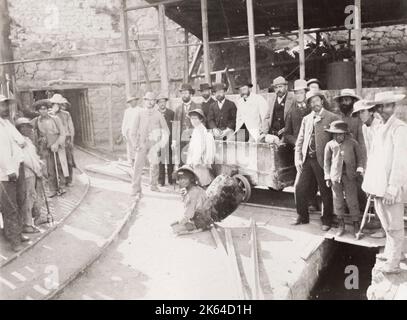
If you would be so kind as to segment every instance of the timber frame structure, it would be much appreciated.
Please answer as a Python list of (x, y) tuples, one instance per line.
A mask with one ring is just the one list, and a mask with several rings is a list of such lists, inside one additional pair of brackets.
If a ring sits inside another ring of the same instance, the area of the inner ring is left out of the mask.
[[(362, 27), (378, 26), (407, 23), (407, 5), (405, 0), (374, 0), (369, 2), (363, 10), (365, 21), (362, 26), (362, 13), (361, 0), (339, 0), (334, 2), (327, 0), (182, 0), (146, 0), (150, 4), (126, 7), (126, 0), (122, 0), (123, 42), (123, 46), (126, 64), (126, 90), (129, 95), (131, 91), (131, 82), (127, 17), (127, 12), (154, 7), (158, 8), (158, 15), (160, 39), (160, 48), (161, 82), (161, 90), (168, 93), (168, 65), (165, 23), (165, 15), (179, 24), (203, 41), (195, 45), (203, 45), (203, 60), (205, 81), (211, 84), (211, 76), (209, 52), (209, 44), (214, 44), (245, 41), (249, 41), (250, 67), (250, 73), (254, 91), (257, 91), (256, 50), (256, 38), (275, 37), (287, 34), (298, 34), (299, 50), (299, 60), (300, 78), (305, 80), (305, 71), (304, 34), (313, 32), (352, 29), (355, 37), (355, 62), (356, 92), (361, 95), (362, 85), (362, 64), (361, 35)], [(209, 19), (218, 27), (209, 30)], [(216, 40), (209, 41), (209, 35)], [(283, 14), (277, 14), (280, 8)], [(351, 16), (350, 22), (346, 20)], [(247, 24), (244, 23), (245, 15)], [(186, 48), (191, 44), (185, 44)]]

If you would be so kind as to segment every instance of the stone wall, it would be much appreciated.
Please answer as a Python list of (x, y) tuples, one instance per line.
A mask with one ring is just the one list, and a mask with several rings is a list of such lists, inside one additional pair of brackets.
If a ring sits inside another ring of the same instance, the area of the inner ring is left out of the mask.
[[(120, 16), (120, 0), (40, 0), (36, 1), (24, 0), (9, 0), (9, 11), (11, 19), (11, 40), (15, 60), (66, 56), (96, 52), (119, 50), (122, 48)], [(49, 85), (49, 81), (60, 79), (74, 81), (93, 81), (119, 83), (124, 83), (124, 61), (122, 53), (102, 55), (72, 59), (19, 64), (15, 65), (17, 85), (20, 91), (47, 89), (66, 89), (77, 88), (88, 89), (88, 100), (93, 116), (96, 142), (108, 141), (108, 125), (107, 107), (110, 100), (108, 85), (97, 86), (83, 84), (79, 86), (74, 84)], [(158, 25), (156, 8), (128, 12), (130, 38), (140, 37), (140, 46), (144, 48), (158, 46)], [(175, 88), (182, 82), (184, 53), (184, 48), (168, 48), (170, 78), (178, 80), (171, 84), (171, 91), (176, 92)], [(125, 95), (124, 84), (113, 88), (113, 122), (114, 136), (119, 135), (122, 115), (125, 107)], [(158, 51), (146, 51), (142, 53), (154, 91), (160, 91), (160, 67)], [(168, 33), (167, 44), (183, 43), (184, 39), (184, 30), (167, 18), (166, 23)], [(134, 52), (130, 54), (133, 80), (145, 80), (144, 74), (138, 54)], [(147, 90), (145, 82), (134, 84), (134, 91), (141, 95)], [(141, 0), (128, 0), (128, 6), (145, 3)], [(198, 41), (192, 35), (190, 41)], [(193, 49), (189, 49), (192, 60)], [(131, 41), (132, 48), (135, 42)]]

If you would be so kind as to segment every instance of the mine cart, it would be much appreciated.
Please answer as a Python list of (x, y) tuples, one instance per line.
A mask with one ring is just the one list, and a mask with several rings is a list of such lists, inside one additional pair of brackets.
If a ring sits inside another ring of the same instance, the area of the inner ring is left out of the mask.
[(220, 174), (224, 173), (233, 176), (239, 180), (245, 192), (245, 202), (250, 198), (252, 186), (263, 186), (275, 190), (281, 190), (294, 184), (296, 173), (296, 169), (294, 163), (294, 151), (292, 146), (284, 144), (280, 145), (264, 143), (238, 142), (232, 141), (216, 141), (216, 151), (215, 168), (216, 174)]

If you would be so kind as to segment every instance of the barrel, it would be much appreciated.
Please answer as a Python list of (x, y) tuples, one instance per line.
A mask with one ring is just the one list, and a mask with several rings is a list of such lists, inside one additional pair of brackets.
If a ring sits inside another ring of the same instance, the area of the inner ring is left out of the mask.
[(356, 88), (355, 69), (355, 65), (353, 61), (340, 61), (327, 64), (327, 90), (337, 90), (347, 88)]

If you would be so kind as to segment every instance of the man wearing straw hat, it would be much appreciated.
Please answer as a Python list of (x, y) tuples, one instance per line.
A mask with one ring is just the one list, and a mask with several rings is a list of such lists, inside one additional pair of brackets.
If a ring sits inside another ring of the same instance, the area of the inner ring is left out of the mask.
[(21, 241), (30, 240), (22, 235), (23, 223), (22, 217), (23, 197), (25, 193), (25, 183), (24, 158), (22, 150), (26, 145), (25, 140), (9, 120), (10, 112), (10, 105), (15, 101), (0, 94), (0, 204), (4, 227), (4, 233), (5, 237), (10, 243), (13, 251), (17, 252), (24, 248)]
[(65, 186), (72, 186), (73, 178), (73, 168), (75, 167), (74, 154), (74, 147), (73, 149), (74, 141), (75, 131), (73, 123), (72, 118), (69, 112), (62, 110), (62, 106), (68, 102), (61, 94), (54, 94), (49, 100), (52, 105), (52, 114), (60, 119), (63, 126), (66, 134), (65, 143), (65, 148), (68, 167), (69, 175), (66, 179)]
[(46, 162), (48, 178), (48, 184), (52, 197), (65, 193), (65, 190), (61, 186), (65, 184), (66, 180), (69, 175), (68, 163), (65, 148), (66, 134), (65, 129), (60, 119), (47, 110), (52, 108), (49, 100), (41, 100), (33, 104), (33, 106), (40, 115), (32, 120), (32, 124), (36, 134), (38, 143), (38, 151), (40, 158)]
[(403, 252), (404, 232), (404, 205), (407, 201), (407, 124), (396, 118), (395, 112), (396, 108), (396, 103), (404, 99), (405, 95), (388, 91), (376, 94), (373, 103), (377, 106), (377, 110), (383, 120), (383, 125), (378, 129), (374, 138), (367, 163), (366, 171), (362, 187), (364, 191), (374, 197), (375, 210), (381, 222), (386, 234), (386, 242), (384, 253), (377, 255), (377, 258), (385, 262), (377, 268), (378, 270), (385, 273), (396, 273), (400, 272), (399, 262), (406, 257)]
[(136, 202), (140, 197), (142, 192), (141, 185), (141, 181), (142, 171), (146, 161), (148, 159), (150, 170), (150, 187), (152, 191), (160, 191), (158, 187), (159, 167), (159, 155), (162, 148), (164, 148), (168, 141), (169, 135), (169, 130), (166, 122), (161, 112), (155, 108), (156, 98), (154, 92), (146, 92), (143, 99), (144, 101), (144, 108), (135, 115), (130, 132), (132, 143), (135, 147), (135, 158), (133, 175), (132, 180), (132, 189), (131, 194)]
[(126, 102), (129, 107), (125, 109), (122, 122), (121, 131), (123, 137), (124, 137), (126, 144), (126, 148), (127, 160), (130, 165), (134, 165), (134, 147), (131, 142), (130, 135), (131, 124), (136, 113), (140, 111), (140, 107), (138, 107), (138, 103), (139, 99), (136, 95), (131, 97), (127, 98)]
[(325, 97), (321, 91), (309, 91), (306, 95), (306, 102), (310, 105), (312, 112), (303, 118), (295, 148), (295, 165), (299, 174), (297, 182), (295, 186), (295, 198), (298, 217), (293, 223), (294, 225), (305, 224), (309, 223), (308, 201), (312, 196), (310, 187), (313, 180), (318, 185), (323, 204), (322, 221), (322, 231), (328, 231), (331, 226), (333, 214), (332, 191), (327, 186), (324, 179), (324, 150), (326, 145), (331, 139), (330, 134), (324, 130), (335, 120), (339, 120), (338, 116), (326, 110), (327, 106)]

